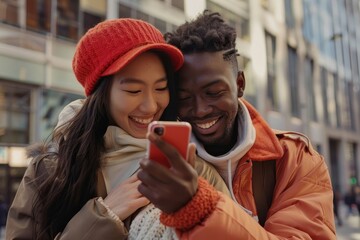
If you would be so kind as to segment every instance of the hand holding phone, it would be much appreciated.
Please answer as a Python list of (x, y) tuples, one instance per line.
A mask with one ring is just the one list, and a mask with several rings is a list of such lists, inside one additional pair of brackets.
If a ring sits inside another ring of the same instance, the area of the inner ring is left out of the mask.
[[(160, 136), (165, 141), (175, 147), (180, 154), (184, 159), (187, 159), (189, 140), (190, 142), (191, 129), (191, 125), (186, 122), (175, 122), (159, 121), (155, 121), (150, 123), (148, 127), (148, 132), (153, 132)], [(148, 140), (147, 157), (151, 160), (156, 161), (165, 166), (166, 167), (170, 168), (171, 166), (167, 158), (158, 147), (153, 144)]]

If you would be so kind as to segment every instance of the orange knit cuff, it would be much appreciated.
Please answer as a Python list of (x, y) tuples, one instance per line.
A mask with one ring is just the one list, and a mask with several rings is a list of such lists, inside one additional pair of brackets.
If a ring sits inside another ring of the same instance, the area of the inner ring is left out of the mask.
[(206, 180), (199, 176), (198, 181), (198, 189), (196, 193), (190, 201), (183, 207), (179, 210), (174, 213), (169, 214), (161, 213), (160, 218), (161, 223), (167, 226), (176, 228), (180, 230), (186, 230), (190, 229), (202, 221), (213, 212), (220, 198), (220, 196), (216, 189), (209, 184)]

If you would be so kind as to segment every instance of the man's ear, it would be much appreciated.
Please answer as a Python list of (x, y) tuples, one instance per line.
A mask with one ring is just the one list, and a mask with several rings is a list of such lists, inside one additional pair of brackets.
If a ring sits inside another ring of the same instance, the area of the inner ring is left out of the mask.
[(245, 80), (244, 72), (242, 71), (238, 71), (237, 80), (238, 96), (239, 98), (243, 96), (245, 88), (246, 81)]

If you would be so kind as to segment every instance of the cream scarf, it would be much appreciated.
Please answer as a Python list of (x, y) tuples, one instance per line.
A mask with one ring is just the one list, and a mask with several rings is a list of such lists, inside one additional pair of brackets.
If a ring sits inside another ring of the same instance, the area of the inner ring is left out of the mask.
[(147, 140), (135, 138), (131, 136), (121, 128), (113, 126), (109, 126), (105, 135), (105, 152), (101, 158), (101, 167), (104, 178), (106, 189), (108, 193), (115, 187), (134, 174), (139, 168), (139, 163), (141, 159), (145, 157), (146, 153), (146, 148)]

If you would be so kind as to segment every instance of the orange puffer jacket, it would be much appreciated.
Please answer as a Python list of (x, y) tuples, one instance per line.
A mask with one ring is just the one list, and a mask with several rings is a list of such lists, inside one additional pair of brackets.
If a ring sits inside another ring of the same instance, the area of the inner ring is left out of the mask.
[(323, 157), (314, 151), (307, 138), (300, 134), (289, 132), (276, 132), (269, 127), (264, 120), (249, 103), (245, 103), (251, 116), (256, 132), (256, 139), (254, 145), (239, 162), (233, 181), (233, 192), (238, 202), (244, 207), (257, 214), (252, 188), (253, 162), (275, 160), (276, 164), (275, 168), (276, 178), (271, 205), (268, 209), (264, 226), (262, 226), (232, 200), (228, 197), (218, 193), (203, 180), (199, 179), (199, 189), (192, 201), (174, 214), (162, 214), (161, 219), (162, 223), (176, 228), (179, 239), (258, 239), (262, 240), (271, 239), (305, 239), (328, 240), (336, 239), (335, 232), (332, 200), (333, 196), (329, 172)]

